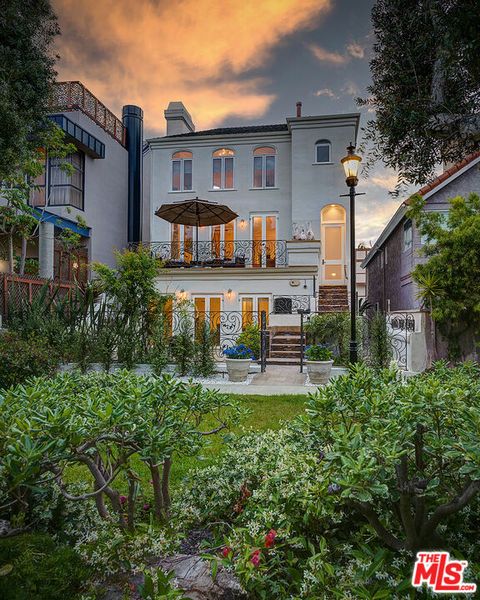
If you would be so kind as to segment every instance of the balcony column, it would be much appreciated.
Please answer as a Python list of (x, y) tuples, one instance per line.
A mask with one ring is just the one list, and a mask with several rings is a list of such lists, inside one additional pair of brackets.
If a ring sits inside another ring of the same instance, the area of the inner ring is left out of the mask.
[(49, 222), (40, 222), (39, 227), (39, 276), (43, 278), (50, 279), (54, 279), (54, 224)]

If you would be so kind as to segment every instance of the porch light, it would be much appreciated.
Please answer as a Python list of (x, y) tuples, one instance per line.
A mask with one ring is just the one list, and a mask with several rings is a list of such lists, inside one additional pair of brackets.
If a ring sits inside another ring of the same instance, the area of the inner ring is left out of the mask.
[(231, 300), (233, 297), (233, 290), (230, 288), (229, 288), (226, 293), (226, 298), (227, 300)]
[(241, 229), (245, 229), (247, 225), (247, 223), (245, 219), (241, 219), (239, 223), (239, 225)]
[(354, 151), (355, 147), (351, 144), (347, 148), (347, 155), (341, 159), (345, 174), (347, 186), (351, 187), (355, 187), (358, 183), (358, 175), (359, 165), (362, 160), (360, 156), (356, 155)]

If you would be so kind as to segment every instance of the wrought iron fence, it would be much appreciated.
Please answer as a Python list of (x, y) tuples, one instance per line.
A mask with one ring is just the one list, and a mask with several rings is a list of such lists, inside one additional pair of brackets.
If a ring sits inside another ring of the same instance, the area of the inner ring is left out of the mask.
[(248, 240), (226, 241), (195, 241), (178, 241), (152, 242), (145, 244), (131, 244), (129, 248), (134, 249), (140, 245), (149, 249), (152, 256), (163, 261), (166, 268), (176, 268), (200, 266), (205, 267), (282, 267), (287, 265), (287, 246), (285, 240)]
[(259, 360), (264, 370), (267, 348), (266, 339), (266, 312), (236, 311), (208, 311), (178, 310), (174, 309), (166, 312), (166, 317), (168, 325), (168, 334), (171, 338), (182, 333), (189, 335), (194, 339), (200, 339), (201, 330), (207, 323), (212, 339), (214, 358), (219, 361), (224, 359), (224, 351), (228, 348), (235, 346), (239, 337), (248, 325), (256, 325), (259, 329), (259, 348), (256, 349), (258, 354), (255, 358)]
[(293, 295), (287, 296), (273, 295), (273, 314), (292, 314), (299, 313), (299, 311), (308, 312), (311, 310), (312, 298), (314, 299), (314, 297), (309, 295)]
[[(360, 358), (371, 364), (377, 364), (379, 352), (383, 354), (382, 358), (386, 361), (394, 360), (401, 370), (408, 370), (408, 341), (410, 333), (415, 332), (415, 318), (412, 313), (394, 313), (383, 315), (376, 313), (360, 316), (357, 321), (357, 333), (358, 353)], [(301, 312), (301, 320), (300, 343), (301, 348), (300, 371), (303, 372), (305, 348), (308, 342), (305, 326), (308, 319), (316, 315), (325, 315), (325, 313), (315, 313), (305, 314)], [(383, 318), (375, 326), (373, 320), (379, 316)], [(379, 345), (385, 346), (379, 350)]]

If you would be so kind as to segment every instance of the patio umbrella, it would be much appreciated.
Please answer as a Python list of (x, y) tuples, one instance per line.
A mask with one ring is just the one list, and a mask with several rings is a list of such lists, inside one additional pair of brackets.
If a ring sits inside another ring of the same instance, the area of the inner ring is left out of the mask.
[(218, 203), (200, 199), (197, 197), (193, 199), (180, 201), (161, 205), (155, 213), (155, 215), (171, 223), (195, 226), (196, 230), (196, 262), (198, 262), (198, 227), (223, 224), (228, 223), (239, 215), (225, 205), (219, 204)]

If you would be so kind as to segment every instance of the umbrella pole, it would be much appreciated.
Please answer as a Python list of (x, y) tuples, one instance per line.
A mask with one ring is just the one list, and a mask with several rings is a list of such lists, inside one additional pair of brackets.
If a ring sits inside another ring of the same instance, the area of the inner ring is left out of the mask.
[(198, 247), (198, 233), (199, 231), (198, 224), (197, 222), (196, 231), (196, 249), (195, 253), (196, 257), (195, 259), (197, 264), (196, 266), (198, 266), (198, 260), (199, 256)]

